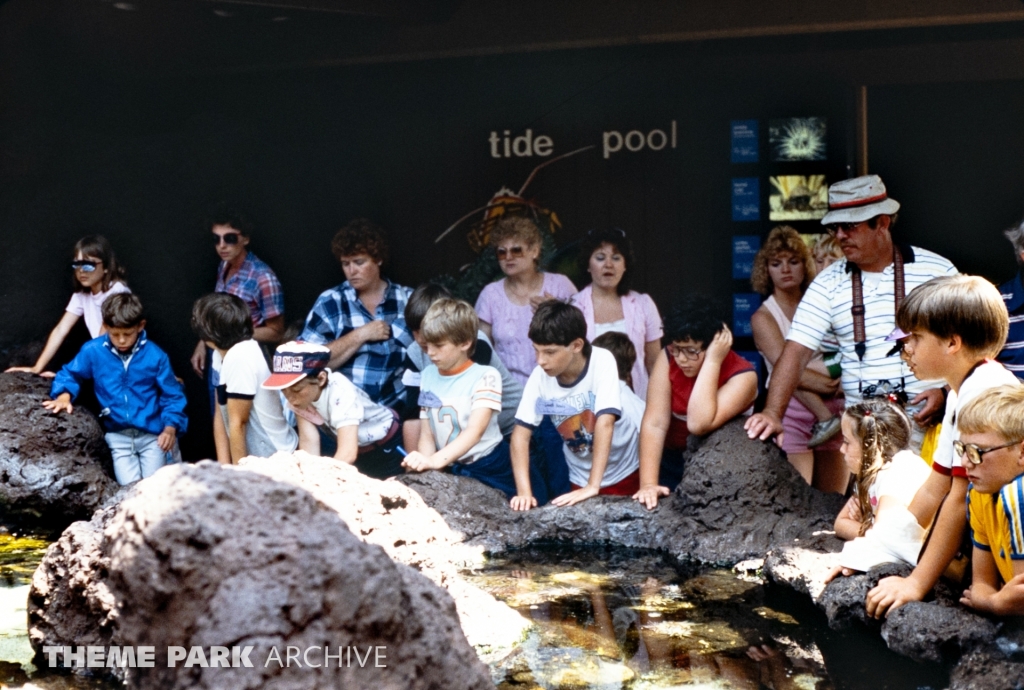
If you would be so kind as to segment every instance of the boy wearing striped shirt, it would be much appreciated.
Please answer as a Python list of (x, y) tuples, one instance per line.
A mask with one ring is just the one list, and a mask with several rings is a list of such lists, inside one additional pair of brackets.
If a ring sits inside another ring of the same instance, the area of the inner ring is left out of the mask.
[(516, 491), (507, 442), (503, 438), (497, 421), (502, 405), (501, 374), (493, 367), (474, 363), (471, 359), (477, 340), (478, 318), (472, 306), (463, 301), (445, 298), (433, 303), (424, 317), (420, 330), (431, 363), (421, 373), (419, 399), (421, 427), (418, 450), (410, 452), (403, 463), (408, 471), (438, 470), (448, 468), (455, 474), (474, 478), (512, 497)]

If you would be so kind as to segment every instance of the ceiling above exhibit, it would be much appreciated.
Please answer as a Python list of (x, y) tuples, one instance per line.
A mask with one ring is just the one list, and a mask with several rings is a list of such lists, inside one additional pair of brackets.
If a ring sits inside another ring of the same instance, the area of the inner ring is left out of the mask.
[(448, 57), (489, 55), (580, 48), (692, 42), (701, 44), (730, 39), (863, 33), (923, 29), (969, 30), (972, 26), (1024, 25), (1024, 4), (1019, 0), (897, 0), (756, 2), (752, 0), (630, 0), (589, 0), (580, 3), (563, 0), (237, 0), (7, 0), (0, 4), (0, 43), (42, 40), (41, 47), (78, 52), (87, 59), (113, 63), (120, 68), (175, 72), (237, 71), (346, 65)]

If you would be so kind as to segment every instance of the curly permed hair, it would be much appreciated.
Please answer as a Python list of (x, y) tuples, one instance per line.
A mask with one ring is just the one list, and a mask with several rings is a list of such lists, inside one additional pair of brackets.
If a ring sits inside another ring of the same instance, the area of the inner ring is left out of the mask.
[(380, 226), (365, 218), (358, 218), (351, 221), (337, 232), (331, 241), (331, 251), (338, 260), (345, 256), (351, 256), (364, 253), (369, 255), (372, 259), (382, 264), (387, 262), (389, 255), (389, 246), (387, 234)]
[(769, 295), (775, 290), (768, 271), (768, 264), (782, 253), (788, 253), (800, 259), (804, 266), (804, 277), (800, 287), (803, 293), (816, 274), (816, 269), (811, 252), (796, 230), (789, 226), (778, 226), (772, 229), (764, 245), (758, 252), (754, 260), (751, 278), (751, 283), (754, 290), (763, 295)]

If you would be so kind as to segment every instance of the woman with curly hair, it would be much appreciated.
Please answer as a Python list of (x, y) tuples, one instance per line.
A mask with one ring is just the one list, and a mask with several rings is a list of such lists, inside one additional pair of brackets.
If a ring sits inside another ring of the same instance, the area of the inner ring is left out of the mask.
[(683, 454), (690, 434), (701, 436), (711, 433), (752, 406), (757, 395), (757, 375), (752, 364), (731, 350), (733, 337), (714, 301), (705, 296), (693, 295), (681, 302), (665, 319), (663, 343), (667, 345), (657, 358), (651, 373), (640, 434), (640, 489), (633, 497), (650, 509), (656, 507), (659, 496), (667, 496), (680, 482), (683, 469)]
[[(819, 352), (802, 374), (799, 387), (790, 402), (783, 419), (784, 430), (782, 446), (790, 462), (807, 482), (822, 490), (842, 492), (846, 487), (846, 474), (843, 469), (839, 433), (844, 400), (836, 394), (838, 381), (831, 378)], [(755, 258), (751, 280), (754, 289), (768, 297), (750, 319), (756, 346), (764, 359), (770, 376), (773, 367), (782, 352), (792, 319), (803, 295), (815, 274), (815, 264), (810, 251), (795, 229), (787, 226), (780, 226), (773, 229)]]
[(341, 372), (376, 403), (389, 407), (401, 415), (409, 404), (402, 378), (402, 363), (413, 338), (404, 320), (404, 311), (412, 289), (393, 283), (382, 275), (382, 268), (389, 260), (389, 245), (384, 230), (367, 219), (355, 219), (336, 233), (331, 244), (332, 252), (339, 261), (346, 279), (342, 284), (321, 294), (307, 317), (300, 340), (330, 348), (330, 369)]

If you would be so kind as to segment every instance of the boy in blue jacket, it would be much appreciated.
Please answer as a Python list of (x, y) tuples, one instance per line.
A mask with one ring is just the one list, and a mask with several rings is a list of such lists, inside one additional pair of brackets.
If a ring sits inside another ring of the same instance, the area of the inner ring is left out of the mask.
[(146, 338), (142, 305), (136, 294), (122, 293), (108, 297), (102, 306), (102, 316), (107, 333), (86, 343), (75, 358), (57, 374), (51, 388), (52, 400), (43, 402), (44, 407), (56, 413), (73, 411), (72, 400), (79, 394), (81, 382), (91, 379), (101, 408), (100, 418), (106, 431), (105, 439), (111, 451), (117, 480), (122, 486), (149, 476), (165, 464), (178, 458), (177, 435), (186, 431), (185, 398), (182, 386), (175, 377), (166, 353)]

